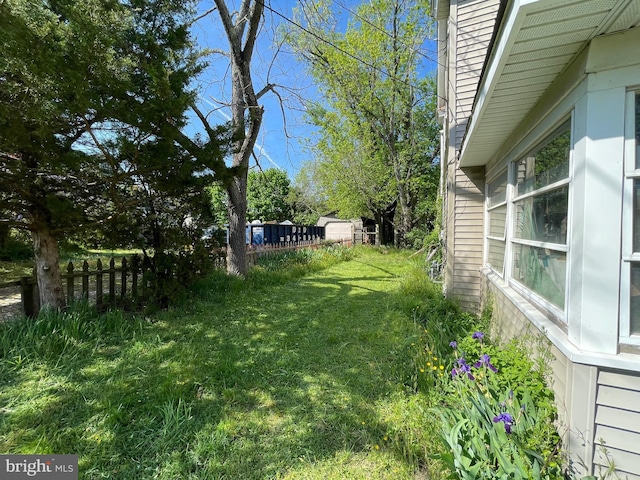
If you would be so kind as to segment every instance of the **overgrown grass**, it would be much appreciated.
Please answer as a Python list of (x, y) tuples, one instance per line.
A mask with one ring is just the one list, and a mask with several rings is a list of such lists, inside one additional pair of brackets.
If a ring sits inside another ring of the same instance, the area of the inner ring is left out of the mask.
[(80, 477), (84, 479), (246, 479), (441, 478), (438, 464), (429, 457), (438, 448), (436, 420), (428, 411), (432, 401), (428, 390), (417, 392), (412, 384), (420, 367), (415, 361), (425, 342), (425, 330), (415, 319), (415, 306), (424, 304), (425, 289), (400, 285), (411, 283), (418, 265), (405, 252), (364, 249), (305, 254), (258, 267), (246, 282), (217, 273), (195, 283), (187, 302), (144, 319), (111, 312), (101, 318), (81, 304), (62, 314), (45, 313), (37, 319), (0, 325), (0, 451), (11, 453), (77, 453), (80, 457)]
[[(82, 303), (63, 313), (45, 312), (36, 319), (0, 324), (0, 451), (11, 453), (79, 453), (81, 478), (146, 479), (397, 479), (448, 478), (456, 463), (439, 436), (444, 435), (461, 460), (474, 466), (490, 477), (498, 462), (484, 444), (500, 441), (490, 417), (505, 395), (526, 398), (527, 418), (545, 417), (545, 422), (513, 423), (521, 430), (528, 456), (539, 448), (540, 458), (559, 459), (552, 423), (552, 393), (544, 386), (545, 356), (529, 359), (530, 347), (515, 343), (503, 347), (464, 339), (453, 351), (450, 342), (488, 327), (490, 311), (479, 317), (463, 312), (455, 302), (443, 298), (439, 286), (431, 283), (419, 261), (392, 249), (334, 247), (264, 257), (245, 281), (217, 272), (193, 284), (185, 301), (169, 310), (143, 318), (128, 316), (114, 310), (101, 317)], [(460, 392), (475, 393), (476, 383), (470, 380), (466, 392), (450, 371), (461, 365), (453, 353), (472, 360), (486, 353), (500, 372), (491, 388), (497, 392), (493, 404), (483, 398), (470, 404)], [(472, 426), (456, 437), (453, 426), (457, 422)], [(480, 417), (469, 405), (482, 407)], [(461, 476), (475, 478), (463, 468)]]

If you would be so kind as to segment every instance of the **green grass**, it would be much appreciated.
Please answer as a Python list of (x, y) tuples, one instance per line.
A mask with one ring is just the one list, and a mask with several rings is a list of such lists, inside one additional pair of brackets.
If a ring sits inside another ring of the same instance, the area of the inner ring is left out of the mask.
[(87, 308), (78, 306), (65, 315), (42, 314), (37, 320), (0, 326), (0, 451), (7, 453), (77, 453), (80, 457), (80, 479), (386, 479), (441, 478), (438, 468), (429, 457), (438, 444), (434, 419), (428, 411), (438, 394), (416, 393), (415, 383), (420, 374), (416, 360), (423, 348), (424, 330), (413, 320), (423, 289), (400, 287), (414, 281), (417, 264), (404, 252), (361, 249), (357, 255), (317, 253), (300, 272), (292, 261), (285, 272), (267, 264), (255, 270), (247, 281), (228, 278), (220, 272), (195, 284), (189, 301), (146, 319), (127, 317), (117, 311), (98, 318)]
[(0, 260), (0, 283), (17, 281), (24, 276), (31, 276), (34, 266), (33, 262), (25, 261), (12, 261), (12, 262)]

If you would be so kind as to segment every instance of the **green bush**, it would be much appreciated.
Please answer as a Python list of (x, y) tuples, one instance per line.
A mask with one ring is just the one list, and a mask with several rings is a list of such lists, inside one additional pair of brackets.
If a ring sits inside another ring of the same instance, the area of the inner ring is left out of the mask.
[(249, 281), (256, 287), (278, 285), (290, 280), (294, 280), (312, 272), (321, 270), (338, 263), (352, 259), (357, 253), (353, 248), (335, 244), (315, 249), (302, 249), (285, 252), (275, 252), (259, 257), (255, 267), (250, 270)]

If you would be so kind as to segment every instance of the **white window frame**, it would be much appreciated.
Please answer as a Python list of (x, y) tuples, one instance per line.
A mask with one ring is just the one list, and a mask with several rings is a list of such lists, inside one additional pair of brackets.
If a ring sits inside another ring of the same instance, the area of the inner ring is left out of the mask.
[[(508, 214), (507, 251), (506, 270), (505, 275), (508, 280), (509, 285), (522, 295), (551, 313), (556, 318), (560, 319), (563, 323), (567, 323), (568, 298), (570, 261), (569, 256), (571, 238), (569, 226), (572, 213), (572, 189), (575, 141), (574, 126), (574, 113), (572, 109), (570, 117), (565, 117), (552, 128), (539, 137), (533, 146), (509, 162), (509, 167), (511, 171), (510, 180), (510, 190)], [(559, 188), (567, 184), (569, 190), (568, 195), (566, 245), (518, 238), (515, 237), (516, 219), (516, 202), (534, 196)], [(546, 248), (566, 253), (565, 286), (564, 305), (560, 308), (520, 282), (513, 277), (513, 257), (516, 244), (538, 248)], [(568, 177), (536, 190), (515, 197), (516, 171), (515, 165), (536, 150), (549, 138), (559, 133), (568, 122), (569, 127), (570, 143)]]
[[(510, 223), (510, 216), (509, 199), (511, 194), (510, 189), (510, 166), (506, 165), (497, 172), (486, 184), (486, 197), (487, 207), (485, 210), (486, 214), (485, 231), (485, 255), (484, 264), (502, 278), (504, 278), (507, 270), (507, 266), (509, 259), (508, 238), (508, 234)], [(501, 271), (489, 263), (489, 240), (500, 241), (505, 243), (505, 251), (503, 261), (503, 267)], [(506, 207), (505, 229), (502, 236), (495, 236), (490, 234), (491, 229), (490, 222), (490, 212), (502, 207)], [(490, 185), (497, 180), (506, 172), (505, 196), (505, 200), (494, 205), (489, 206), (488, 201), (490, 197)]]
[(631, 263), (640, 263), (640, 252), (633, 252), (633, 205), (634, 181), (640, 181), (640, 168), (636, 168), (635, 109), (636, 95), (640, 95), (640, 89), (631, 89), (626, 92), (625, 107), (625, 121), (624, 170), (623, 209), (622, 256), (620, 282), (620, 343), (640, 346), (640, 332), (636, 334), (631, 334), (630, 316), (631, 290)]

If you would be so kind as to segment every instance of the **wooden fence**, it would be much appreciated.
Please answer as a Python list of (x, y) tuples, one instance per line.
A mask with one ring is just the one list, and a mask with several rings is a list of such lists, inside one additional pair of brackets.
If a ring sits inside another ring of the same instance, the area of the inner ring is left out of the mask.
[[(139, 256), (135, 255), (129, 258), (123, 257), (117, 266), (115, 258), (111, 258), (106, 266), (99, 258), (96, 263), (95, 269), (90, 269), (89, 263), (85, 260), (79, 268), (71, 262), (61, 274), (67, 302), (70, 303), (78, 299), (85, 299), (95, 304), (100, 311), (110, 305), (115, 305), (117, 301), (127, 296), (134, 301), (142, 297), (144, 290), (142, 279), (149, 266)], [(36, 316), (40, 308), (37, 281), (36, 276), (23, 277), (18, 281), (0, 284), (0, 289), (15, 286), (20, 286), (20, 300), (22, 313), (28, 316)]]
[[(95, 269), (91, 269), (86, 259), (79, 267), (70, 261), (61, 274), (67, 303), (80, 299), (84, 299), (96, 305), (99, 310), (103, 310), (110, 306), (119, 304), (127, 297), (134, 305), (148, 297), (149, 282), (143, 280), (150, 268), (150, 263), (139, 256), (135, 255), (128, 258), (124, 257), (118, 262), (112, 257), (106, 265), (98, 258)], [(12, 289), (19, 290), (20, 301), (15, 300), (16, 307), (11, 312), (16, 315), (36, 316), (40, 310), (37, 280), (35, 276), (28, 276), (12, 282), (0, 283), (0, 292)], [(321, 245), (318, 241), (247, 246), (247, 262), (250, 267), (254, 266), (260, 257), (290, 251), (307, 248), (316, 249)], [(215, 268), (226, 268), (226, 248), (210, 252)], [(338, 242), (346, 246), (352, 246), (350, 241)]]

